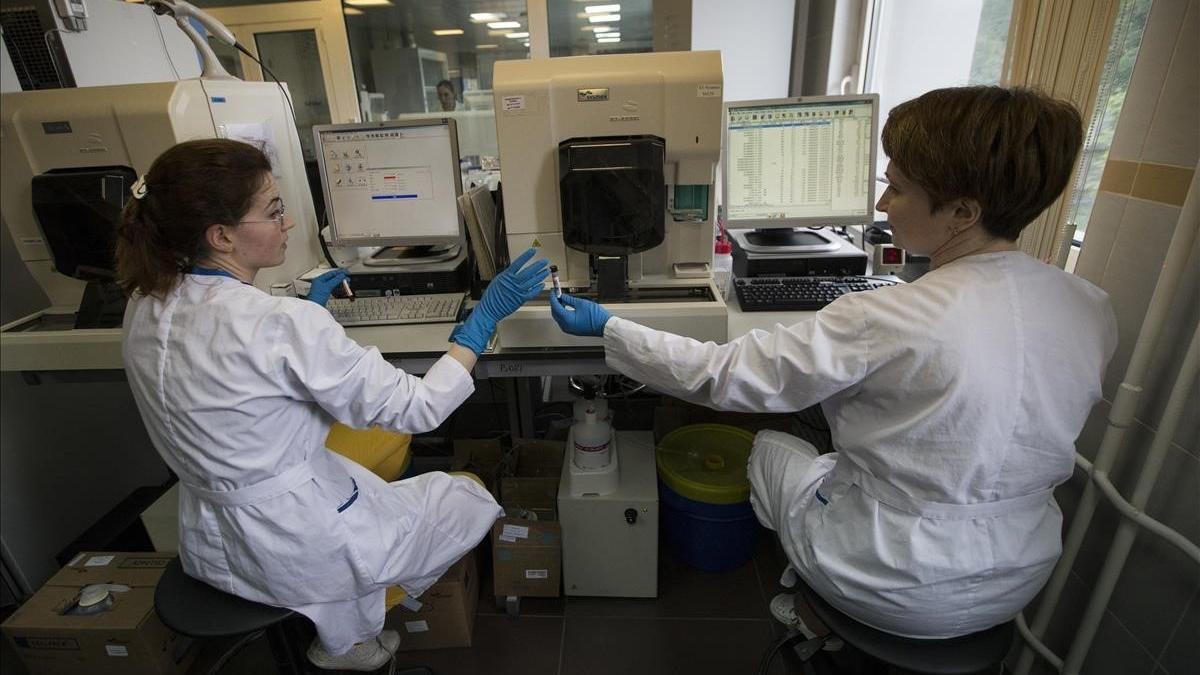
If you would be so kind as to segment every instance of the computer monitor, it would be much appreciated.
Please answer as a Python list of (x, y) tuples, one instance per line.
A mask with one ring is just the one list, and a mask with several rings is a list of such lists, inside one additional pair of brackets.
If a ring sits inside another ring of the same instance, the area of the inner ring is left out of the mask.
[(722, 167), (723, 199), (727, 227), (753, 229), (862, 224), (872, 221), (875, 189), (875, 159), (878, 117), (878, 95), (871, 94), (728, 102), (725, 107), (725, 135)]
[(456, 128), (454, 121), (446, 117), (411, 120), (313, 126), (319, 166), (332, 242), (336, 245), (351, 247), (375, 247), (432, 245), (455, 246), (465, 243), (465, 231), (457, 200), (462, 191)]

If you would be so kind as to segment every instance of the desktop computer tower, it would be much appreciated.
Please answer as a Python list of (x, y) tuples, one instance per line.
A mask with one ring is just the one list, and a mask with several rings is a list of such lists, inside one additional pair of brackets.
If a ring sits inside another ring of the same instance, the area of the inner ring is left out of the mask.
[(350, 282), (356, 295), (367, 297), (373, 296), (408, 295), (465, 292), (471, 287), (471, 258), (464, 252), (454, 259), (441, 262), (390, 268), (357, 264), (350, 267), (351, 278)]

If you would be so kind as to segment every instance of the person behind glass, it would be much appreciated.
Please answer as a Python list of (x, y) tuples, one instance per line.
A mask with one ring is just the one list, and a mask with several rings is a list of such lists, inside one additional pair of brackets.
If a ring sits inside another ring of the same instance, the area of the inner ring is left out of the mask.
[(385, 588), (398, 585), (417, 597), (484, 536), (503, 511), (487, 491), (470, 478), (434, 472), (390, 484), (322, 445), (334, 420), (356, 428), (378, 427), (415, 434), (437, 428), (474, 390), (470, 371), (500, 320), (541, 291), (547, 264), (528, 250), (490, 284), (472, 314), (454, 329), (448, 351), (420, 378), (393, 367), (376, 348), (366, 348), (353, 341), (322, 305), (347, 274), (337, 269), (316, 278), (307, 299), (272, 296), (251, 285), (260, 270), (283, 264), (290, 230), (297, 224), (288, 216), (268, 160), (257, 147), (230, 140), (200, 140), (179, 144), (163, 153), (135, 185), (118, 230), (116, 253), (119, 282), (130, 297), (123, 325), (122, 355), (134, 398), (154, 446), (180, 480), (180, 558), (185, 572), (219, 589), (256, 602), (290, 608), (312, 619), (318, 632), (308, 657), (318, 667), (370, 671), (388, 662), (400, 642), (396, 631), (383, 631)]
[[(720, 346), (661, 332), (612, 316), (600, 305), (573, 297), (551, 298), (553, 316), (566, 333), (604, 337), (607, 365), (666, 394), (724, 410), (791, 413), (819, 403), (829, 423), (835, 453), (822, 455), (801, 439), (770, 430), (757, 434), (748, 466), (752, 505), (759, 520), (778, 534), (794, 571), (825, 600), (849, 616), (879, 630), (914, 638), (949, 638), (979, 631), (1012, 619), (1042, 588), (1061, 552), (1061, 514), (1051, 491), (1072, 475), (1075, 440), (1101, 392), (1102, 377), (1116, 345), (1116, 323), (1105, 293), (1088, 282), (1019, 252), (1017, 235), (1063, 192), (1083, 137), (1080, 116), (1071, 105), (1022, 88), (968, 87), (934, 90), (892, 109), (882, 133), (889, 184), (875, 208), (886, 213), (898, 246), (931, 259), (931, 271), (913, 283), (845, 295), (794, 325), (754, 331)], [(803, 630), (787, 594), (772, 600), (772, 615)]]
[(453, 84), (449, 79), (445, 79), (438, 82), (436, 86), (437, 97), (441, 105), (442, 111), (454, 111), (457, 106), (457, 101), (455, 89)]

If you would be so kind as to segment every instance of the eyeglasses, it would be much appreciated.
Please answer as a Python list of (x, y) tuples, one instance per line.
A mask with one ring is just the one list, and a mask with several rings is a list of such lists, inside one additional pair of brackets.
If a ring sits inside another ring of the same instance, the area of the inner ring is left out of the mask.
[(282, 227), (286, 210), (286, 206), (281, 200), (280, 202), (277, 213), (274, 217), (264, 220), (245, 220), (239, 222), (241, 223), (250, 223), (273, 222)]

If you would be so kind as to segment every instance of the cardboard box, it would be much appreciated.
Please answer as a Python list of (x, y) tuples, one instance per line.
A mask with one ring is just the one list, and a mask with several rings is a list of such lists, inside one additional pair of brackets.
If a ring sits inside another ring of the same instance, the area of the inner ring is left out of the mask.
[(516, 439), (514, 443), (513, 453), (515, 460), (515, 468), (512, 476), (500, 478), (500, 505), (507, 507), (524, 509), (534, 512), (540, 521), (557, 521), (557, 496), (565, 449), (564, 441), (549, 441)]
[(506, 517), (498, 520), (492, 530), (494, 591), (497, 596), (555, 597), (561, 594), (561, 525), (556, 522), (534, 521)]
[[(81, 672), (96, 675), (172, 675), (185, 673), (198, 651), (195, 642), (174, 633), (163, 626), (154, 609), (154, 593), (157, 582), (167, 564), (176, 555), (167, 553), (82, 553), (56, 574), (0, 627), (21, 658), (31, 675), (73, 675)], [(64, 613), (76, 606), (80, 589), (91, 584), (121, 584), (129, 587), (129, 591), (113, 591), (111, 606), (98, 613), (85, 615)]]
[(450, 567), (444, 575), (420, 597), (399, 601), (400, 594), (387, 593), (389, 609), (385, 617), (385, 628), (397, 630), (402, 638), (399, 649), (403, 651), (471, 646), (474, 621), (478, 602), (479, 584), (476, 555), (473, 550)]
[(499, 496), (498, 481), (504, 459), (504, 450), (499, 439), (454, 439), (451, 471), (466, 471), (477, 475), (495, 498)]

